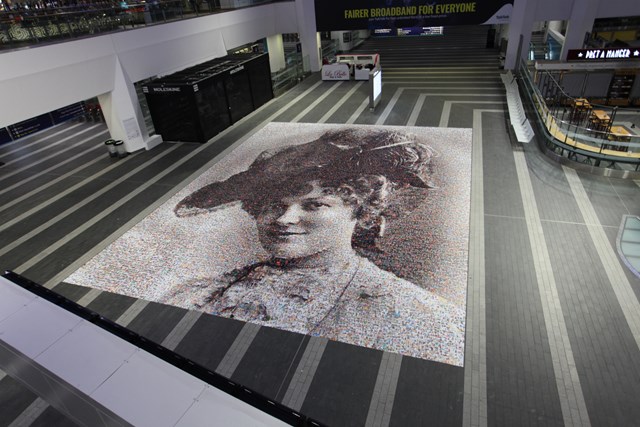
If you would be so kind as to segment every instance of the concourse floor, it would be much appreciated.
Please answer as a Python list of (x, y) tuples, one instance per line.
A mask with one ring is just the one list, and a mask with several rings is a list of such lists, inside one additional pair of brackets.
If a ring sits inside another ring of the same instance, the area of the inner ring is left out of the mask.
[[(621, 222), (626, 215), (640, 216), (640, 182), (590, 175), (550, 162), (539, 150), (535, 141), (523, 145), (509, 139), (505, 90), (500, 78), (498, 51), (485, 48), (486, 27), (455, 27), (439, 37), (369, 39), (358, 51), (380, 53), (383, 70), (383, 99), (374, 112), (368, 109), (368, 85), (357, 82), (321, 82), (318, 72), (205, 144), (169, 143), (120, 159), (110, 159), (101, 143), (108, 135), (102, 123), (67, 123), (0, 148), (0, 231), (0, 269), (15, 271), (199, 363), (329, 426), (448, 426), (471, 425), (510, 426), (634, 426), (640, 418), (640, 303), (640, 281), (619, 257), (616, 244)], [(66, 283), (62, 280), (180, 189), (204, 166), (268, 122), (336, 123), (473, 128), (473, 144), (466, 335), (464, 368), (253, 325)], [(0, 372), (0, 425), (66, 426), (74, 423), (14, 379)], [(640, 125), (637, 115), (627, 114), (625, 120)]]

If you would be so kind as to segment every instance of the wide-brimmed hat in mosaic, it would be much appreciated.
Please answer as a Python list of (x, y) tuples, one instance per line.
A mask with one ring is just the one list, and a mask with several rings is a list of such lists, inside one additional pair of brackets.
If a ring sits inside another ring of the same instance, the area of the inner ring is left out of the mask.
[(394, 130), (376, 129), (349, 128), (328, 131), (316, 140), (303, 144), (285, 147), (275, 151), (266, 151), (260, 154), (247, 170), (236, 174), (224, 181), (214, 182), (199, 189), (180, 201), (175, 208), (176, 215), (180, 217), (191, 216), (208, 212), (228, 203), (276, 196), (304, 183), (315, 181), (340, 183), (366, 175), (381, 175), (397, 187), (431, 188), (429, 167), (433, 152), (425, 143), (420, 141), (413, 135)]

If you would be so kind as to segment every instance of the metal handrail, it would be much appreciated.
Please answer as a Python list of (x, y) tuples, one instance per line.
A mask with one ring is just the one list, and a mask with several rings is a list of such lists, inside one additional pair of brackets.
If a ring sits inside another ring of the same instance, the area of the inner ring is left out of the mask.
[[(615, 134), (608, 129), (603, 131), (580, 126), (568, 120), (558, 117), (548, 106), (546, 101), (532, 80), (529, 70), (525, 64), (521, 64), (520, 71), (520, 77), (524, 84), (523, 89), (530, 101), (536, 116), (536, 120), (544, 130), (545, 138), (551, 146), (571, 154), (579, 154), (586, 157), (598, 159), (605, 159), (611, 162), (620, 162), (640, 165), (640, 157), (629, 157), (628, 153), (632, 148), (634, 152), (640, 151), (640, 135), (634, 135), (628, 136), (629, 142), (611, 140), (610, 137)], [(596, 167), (600, 164), (597, 160)], [(625, 151), (616, 151), (621, 149)]]

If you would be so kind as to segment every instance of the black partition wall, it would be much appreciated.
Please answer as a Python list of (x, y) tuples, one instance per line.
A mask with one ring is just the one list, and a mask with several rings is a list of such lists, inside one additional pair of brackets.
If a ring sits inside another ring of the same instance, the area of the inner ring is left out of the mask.
[(212, 137), (273, 98), (268, 54), (244, 54), (215, 59), (149, 82), (143, 87), (155, 129), (167, 141), (179, 141), (206, 142)]

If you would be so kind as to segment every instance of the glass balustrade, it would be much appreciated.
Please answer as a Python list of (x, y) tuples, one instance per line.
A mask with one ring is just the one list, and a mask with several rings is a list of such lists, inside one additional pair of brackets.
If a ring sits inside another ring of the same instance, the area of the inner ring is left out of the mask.
[[(552, 90), (546, 92), (554, 95), (544, 97), (535, 83), (530, 69), (525, 65), (521, 65), (519, 78), (523, 85), (523, 95), (529, 102), (530, 110), (536, 113), (533, 119), (544, 132), (547, 147), (563, 156), (597, 166), (616, 167), (630, 166), (637, 170), (640, 163), (640, 131), (629, 118), (627, 112), (615, 107), (590, 102), (589, 99), (572, 97), (566, 94), (559, 85)], [(553, 76), (548, 76), (547, 81), (553, 80)]]
[(20, 48), (45, 43), (60, 42), (75, 38), (92, 36), (115, 31), (121, 31), (214, 13), (272, 2), (271, 0), (151, 0), (146, 2), (108, 1), (86, 2), (82, 0), (27, 1), (11, 4), (0, 0), (0, 50)]

